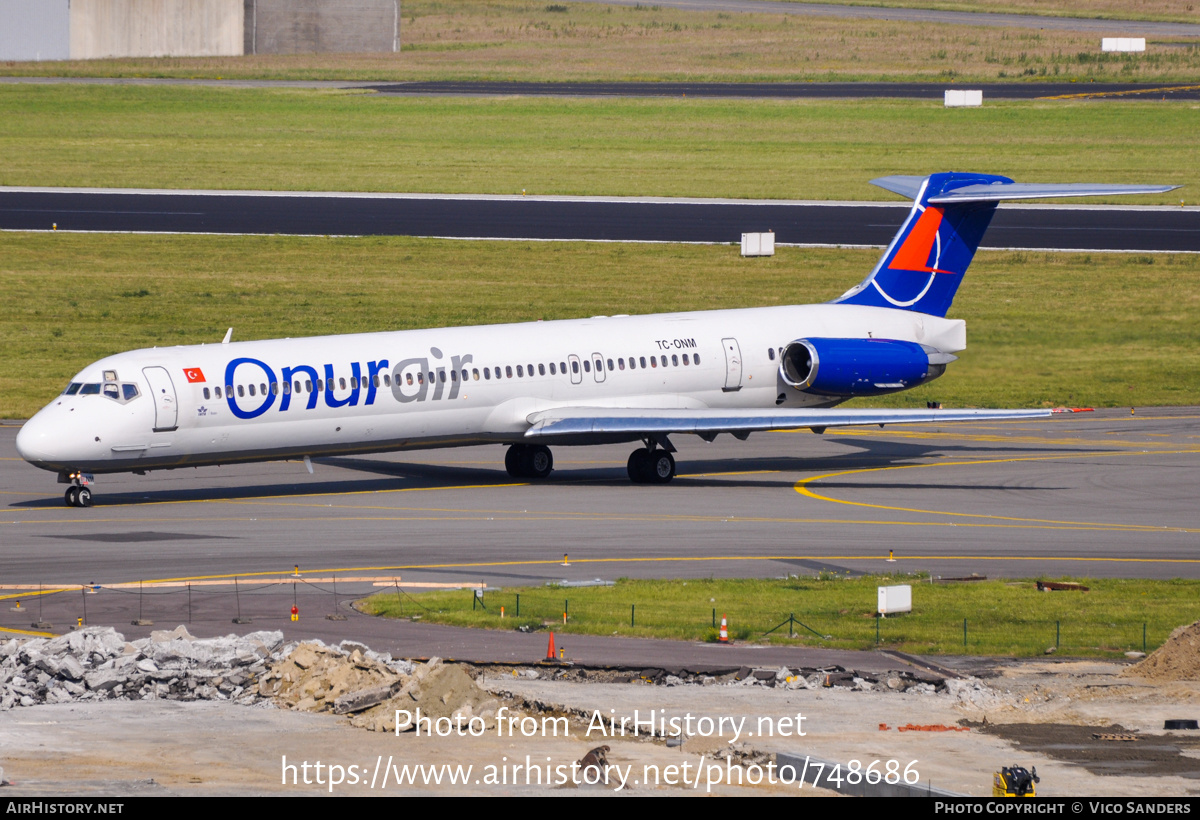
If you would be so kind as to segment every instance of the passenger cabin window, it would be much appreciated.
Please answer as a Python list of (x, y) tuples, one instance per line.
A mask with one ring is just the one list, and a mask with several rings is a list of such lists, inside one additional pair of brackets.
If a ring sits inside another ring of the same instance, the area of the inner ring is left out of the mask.
[(551, 376), (552, 375), (556, 375), (556, 367), (555, 363), (551, 362), (549, 366)]
[(505, 373), (507, 378), (513, 378), (513, 371), (511, 366), (505, 366)]
[(207, 400), (211, 399), (210, 389), (206, 387), (203, 390), (203, 395), (206, 401)]

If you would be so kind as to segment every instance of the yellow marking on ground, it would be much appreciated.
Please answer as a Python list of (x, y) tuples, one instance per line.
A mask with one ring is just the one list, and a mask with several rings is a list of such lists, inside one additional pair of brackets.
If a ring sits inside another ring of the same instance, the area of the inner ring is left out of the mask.
[[(51, 595), (63, 592), (74, 591), (79, 588), (79, 584), (69, 585), (50, 585), (40, 584), (38, 585), (28, 585), (29, 592), (22, 594), (0, 595), (0, 600), (22, 599), (40, 595)], [(3, 588), (16, 588), (18, 587), (7, 586)]]
[(1200, 89), (1200, 85), (1186, 85), (1184, 86), (1171, 86), (1147, 89), (1139, 89), (1123, 91), (1093, 92), (1083, 92), (1071, 94), (1040, 97), (1035, 99), (1042, 100), (1064, 100), (1121, 96), (1156, 94), (1164, 94), (1168, 92), (1185, 91)]
[[(1032, 456), (908, 465), (864, 468), (825, 474), (800, 480), (794, 485), (794, 489), (800, 494), (817, 500), (860, 507), (918, 514), (947, 516), (957, 518), (980, 519), (1010, 522), (1019, 522), (1024, 525), (1062, 529), (1093, 529), (1100, 528), (1117, 531), (1150, 532), (1200, 532), (1200, 529), (1174, 526), (1128, 525), (1027, 518), (976, 513), (951, 512), (886, 505), (832, 498), (812, 491), (807, 485), (836, 477), (883, 471), (940, 468), (1046, 461), (1061, 461), (1066, 459), (1114, 457), (1143, 454), (1139, 453), (1077, 453), (1048, 456)], [(1190, 449), (1164, 452), (1160, 451), (1155, 454), (1192, 454), (1200, 451)]]
[[(960, 431), (924, 431), (911, 429), (899, 430), (852, 430), (841, 428), (829, 431), (831, 435), (866, 437), (996, 443), (1026, 443), (1050, 446), (1066, 446), (1095, 447), (1099, 446), (1152, 447), (1175, 446), (1168, 442), (1116, 440), (1106, 439), (1097, 440), (1081, 438), (1049, 438), (1033, 435), (965, 434)], [(1147, 436), (1168, 437), (1172, 434), (1142, 433)], [(1123, 435), (1119, 432), (1112, 432), (1105, 435)]]
[(58, 636), (54, 633), (19, 629), (4, 627), (0, 627), (0, 633), (38, 637), (53, 638)]
[[(883, 553), (875, 555), (841, 554), (820, 555), (684, 556), (580, 558), (571, 560), (573, 564), (678, 563), (694, 563), (771, 562), (804, 560), (826, 562), (890, 562)], [(997, 556), (962, 555), (919, 555), (894, 556), (894, 561), (927, 564), (932, 561), (1055, 562), (1165, 564), (1191, 565), (1200, 563), (1200, 558), (1113, 557), (1037, 555)], [(316, 570), (321, 573), (378, 571), (383, 568), (409, 571), (534, 566), (560, 566), (561, 559), (543, 559), (425, 564), (413, 564), (387, 568), (365, 567)], [(241, 579), (268, 573), (247, 573), (236, 575), (183, 577), (172, 579), (152, 579), (101, 585), (105, 587), (135, 587), (139, 585), (177, 585), (212, 578)], [(45, 592), (76, 592), (79, 585), (69, 585)], [(0, 631), (9, 631), (21, 634), (53, 636), (46, 633), (25, 632), (0, 627)], [(19, 595), (4, 595), (0, 600), (23, 597)], [(419, 586), (411, 582), (402, 582), (404, 588)], [(455, 589), (476, 586), (472, 584), (455, 585)]]
[[(486, 588), (487, 584), (470, 582), (452, 583), (403, 581), (400, 575), (389, 577), (370, 576), (366, 577), (306, 577), (284, 576), (272, 578), (255, 578), (254, 583), (258, 585), (283, 585), (301, 583), (311, 584), (346, 583), (369, 583), (375, 587), (401, 585), (408, 589), (449, 589)], [(92, 583), (58, 584), (51, 592), (72, 592), (81, 589), (122, 589), (204, 587), (231, 586), (241, 577), (224, 580), (141, 581), (110, 583)], [(0, 589), (15, 590), (26, 590), (39, 589), (38, 585), (26, 584), (0, 584)], [(7, 595), (0, 599), (22, 597), (18, 595)]]

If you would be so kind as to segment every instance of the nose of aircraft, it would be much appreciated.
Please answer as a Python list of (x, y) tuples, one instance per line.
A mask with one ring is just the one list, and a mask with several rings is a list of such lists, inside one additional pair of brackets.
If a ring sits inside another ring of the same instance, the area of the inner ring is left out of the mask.
[(47, 407), (27, 421), (18, 432), (15, 441), (16, 449), (21, 457), (32, 464), (49, 469), (59, 469), (67, 466), (62, 462), (67, 454), (64, 450), (65, 439), (62, 427)]

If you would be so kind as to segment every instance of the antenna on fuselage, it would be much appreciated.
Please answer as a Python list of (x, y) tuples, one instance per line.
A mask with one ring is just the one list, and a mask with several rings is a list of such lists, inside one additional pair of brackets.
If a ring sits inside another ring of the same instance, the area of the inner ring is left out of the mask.
[(227, 344), (231, 341), (233, 329), (232, 327), (229, 327), (222, 341), (222, 344)]

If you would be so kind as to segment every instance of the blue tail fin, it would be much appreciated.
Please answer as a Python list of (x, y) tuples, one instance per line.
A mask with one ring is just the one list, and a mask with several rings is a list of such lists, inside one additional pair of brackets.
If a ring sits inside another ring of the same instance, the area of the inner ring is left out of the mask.
[(907, 219), (881, 259), (866, 279), (836, 302), (840, 303), (906, 309), (944, 317), (997, 207), (996, 200), (971, 198), (960, 201), (935, 201), (961, 187), (1013, 183), (1010, 178), (981, 174), (937, 173), (923, 179), (910, 177), (891, 177), (873, 181), (882, 187), (914, 198), (914, 205)]

